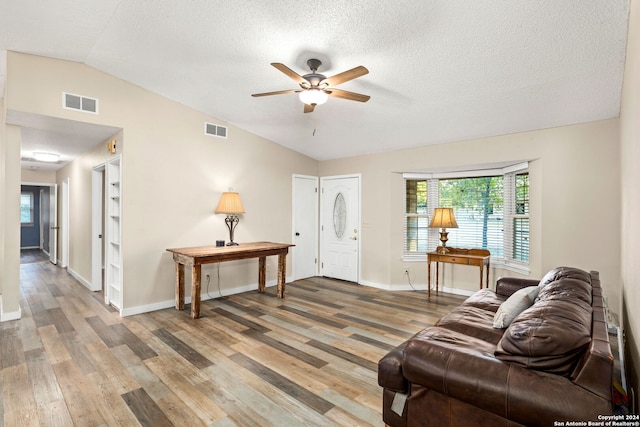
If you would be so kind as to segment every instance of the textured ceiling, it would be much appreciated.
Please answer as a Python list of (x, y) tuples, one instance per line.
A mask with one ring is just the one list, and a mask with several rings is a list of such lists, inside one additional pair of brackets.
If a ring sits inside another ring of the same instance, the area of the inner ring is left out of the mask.
[[(191, 0), (185, 1), (59, 0), (53, 3), (30, 0), (1, 0), (0, 5), (0, 48), (82, 62), (320, 160), (323, 160), (618, 117), (625, 55), (629, 0), (457, 0), (382, 0), (319, 1), (304, 3), (292, 0), (250, 1)], [(306, 60), (313, 57), (324, 61), (320, 72), (329, 76), (363, 64), (371, 73), (344, 84), (339, 88), (372, 96), (367, 104), (333, 98), (310, 114), (302, 114), (303, 106), (294, 94), (255, 98), (250, 94), (296, 88), (296, 84), (269, 64), (280, 61), (302, 75), (307, 72)]]

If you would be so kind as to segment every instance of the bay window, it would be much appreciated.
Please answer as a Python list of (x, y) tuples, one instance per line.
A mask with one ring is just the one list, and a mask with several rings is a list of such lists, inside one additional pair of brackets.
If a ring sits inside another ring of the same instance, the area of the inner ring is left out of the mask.
[(435, 250), (439, 243), (439, 229), (428, 228), (433, 211), (437, 207), (452, 207), (459, 228), (447, 229), (449, 233), (447, 246), (461, 248), (481, 248), (490, 250), (493, 264), (500, 264), (524, 271), (528, 270), (529, 250), (529, 179), (526, 162), (506, 168), (464, 172), (429, 174), (404, 174), (405, 191), (404, 210), (404, 243), (403, 260), (417, 259), (424, 260), (426, 252)]

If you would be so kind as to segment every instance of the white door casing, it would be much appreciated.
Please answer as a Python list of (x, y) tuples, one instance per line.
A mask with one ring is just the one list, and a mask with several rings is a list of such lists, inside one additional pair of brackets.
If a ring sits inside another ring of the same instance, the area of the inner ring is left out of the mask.
[(321, 275), (353, 282), (359, 282), (360, 256), (360, 175), (352, 175), (329, 177), (321, 177)]
[(58, 207), (57, 198), (57, 183), (50, 186), (49, 197), (50, 197), (49, 210), (50, 208), (49, 218), (49, 250), (50, 262), (57, 265), (57, 241), (59, 226), (58, 228), (57, 211), (57, 205)]
[(292, 242), (296, 245), (291, 248), (292, 256), (292, 266), (293, 280), (316, 276), (318, 272), (317, 268), (318, 254), (318, 177), (301, 175), (293, 175), (292, 203), (293, 209), (292, 234)]

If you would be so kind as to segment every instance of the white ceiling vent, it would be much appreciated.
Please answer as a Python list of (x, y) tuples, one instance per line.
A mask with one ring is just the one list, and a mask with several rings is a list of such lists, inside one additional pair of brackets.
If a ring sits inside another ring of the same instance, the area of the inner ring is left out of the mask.
[(227, 139), (227, 127), (222, 126), (211, 123), (205, 122), (205, 134), (208, 135), (215, 136)]
[(92, 98), (87, 97), (63, 92), (63, 108), (69, 109), (97, 114), (98, 114), (98, 99)]

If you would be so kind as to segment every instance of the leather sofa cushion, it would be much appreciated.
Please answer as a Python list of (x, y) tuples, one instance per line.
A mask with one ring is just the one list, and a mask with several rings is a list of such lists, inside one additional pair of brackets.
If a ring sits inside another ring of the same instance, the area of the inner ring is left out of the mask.
[(507, 297), (499, 294), (488, 288), (484, 288), (481, 290), (477, 291), (463, 302), (463, 305), (470, 306), (493, 312), (495, 313), (503, 302), (507, 299)]
[(544, 288), (547, 285), (553, 282), (555, 282), (561, 279), (568, 278), (577, 279), (591, 284), (591, 278), (590, 274), (580, 269), (572, 267), (558, 267), (551, 270), (540, 280), (539, 285)]
[(591, 341), (591, 326), (592, 308), (589, 304), (577, 298), (567, 300), (556, 298), (538, 300), (534, 305), (520, 314), (506, 330), (495, 351), (496, 357), (504, 361), (520, 364), (528, 368), (540, 370), (566, 376), (570, 375), (580, 356)]
[(496, 345), (503, 335), (503, 330), (493, 328), (494, 311), (486, 310), (463, 303), (444, 316), (437, 322), (435, 326), (458, 332), (465, 335)]
[(549, 283), (540, 289), (536, 301), (545, 301), (559, 299), (569, 301), (579, 300), (590, 306), (592, 299), (592, 288), (590, 283), (579, 279), (571, 278), (566, 278)]

